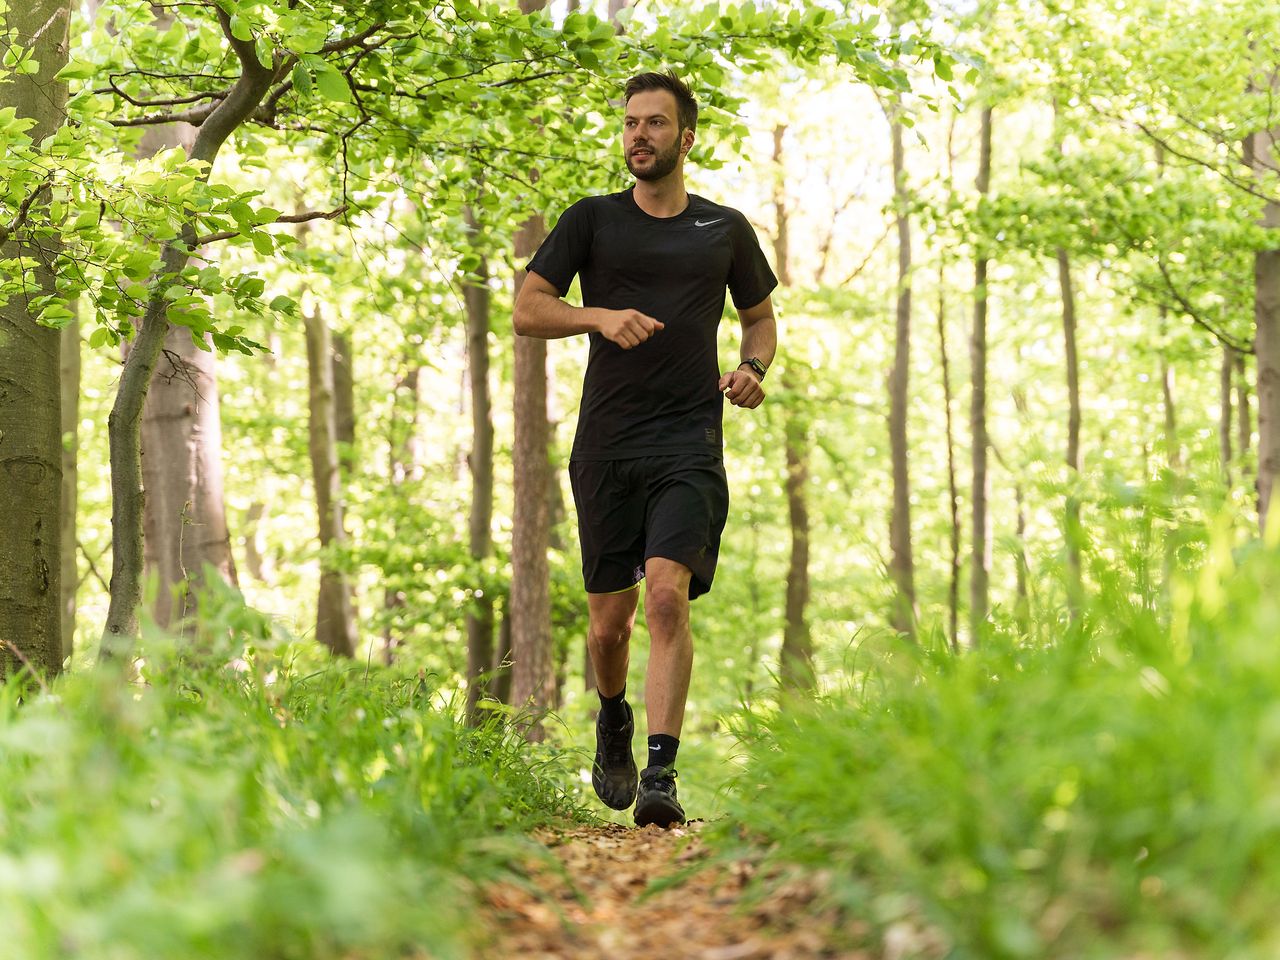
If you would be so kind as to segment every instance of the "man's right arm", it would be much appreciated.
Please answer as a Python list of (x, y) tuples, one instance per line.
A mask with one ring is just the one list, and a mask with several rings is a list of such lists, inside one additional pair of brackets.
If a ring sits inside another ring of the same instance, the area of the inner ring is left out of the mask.
[(575, 307), (562, 301), (555, 286), (536, 272), (528, 271), (514, 305), (513, 322), (517, 335), (546, 339), (555, 339), (597, 331), (625, 350), (636, 346), (664, 327), (662, 323), (636, 310), (617, 310), (589, 307)]

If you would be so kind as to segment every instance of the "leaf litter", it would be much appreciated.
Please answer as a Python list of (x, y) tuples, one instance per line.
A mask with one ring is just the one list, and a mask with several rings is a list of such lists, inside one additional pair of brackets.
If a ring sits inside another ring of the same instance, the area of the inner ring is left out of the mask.
[(703, 822), (694, 820), (685, 826), (665, 830), (659, 827), (631, 828), (616, 824), (541, 829), (532, 836), (549, 854), (526, 862), (528, 883), (504, 882), (487, 887), (483, 896), (484, 943), (477, 948), (477, 960), (520, 957), (524, 960), (557, 960), (635, 956), (704, 960), (870, 960), (873, 954), (848, 946), (851, 934), (866, 933), (838, 927), (834, 913), (817, 906), (815, 885), (800, 878), (770, 887), (767, 897), (747, 889), (756, 865), (746, 860), (714, 860), (700, 837)]

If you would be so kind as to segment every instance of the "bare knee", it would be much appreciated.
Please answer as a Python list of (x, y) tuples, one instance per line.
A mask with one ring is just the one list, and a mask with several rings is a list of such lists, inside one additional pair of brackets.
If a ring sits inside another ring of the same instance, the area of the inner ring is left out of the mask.
[(589, 641), (595, 649), (605, 652), (614, 651), (627, 648), (631, 637), (632, 625), (630, 621), (608, 623), (591, 623), (589, 633)]
[(645, 599), (645, 612), (651, 635), (661, 638), (672, 636), (682, 631), (688, 623), (689, 603), (687, 592), (674, 583), (653, 583), (647, 587)]

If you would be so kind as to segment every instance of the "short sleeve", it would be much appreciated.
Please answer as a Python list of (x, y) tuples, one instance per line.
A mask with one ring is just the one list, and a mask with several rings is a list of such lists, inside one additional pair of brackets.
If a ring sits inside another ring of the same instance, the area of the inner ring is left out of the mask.
[(574, 204), (562, 214), (555, 226), (526, 266), (526, 270), (536, 272), (555, 286), (562, 297), (568, 291), (575, 276), (586, 263), (589, 255), (593, 236), (592, 221), (589, 204), (585, 198)]
[(777, 286), (778, 282), (760, 246), (754, 230), (745, 217), (737, 211), (733, 211), (731, 232), (732, 258), (728, 284), (734, 305), (739, 309), (750, 308), (762, 302)]

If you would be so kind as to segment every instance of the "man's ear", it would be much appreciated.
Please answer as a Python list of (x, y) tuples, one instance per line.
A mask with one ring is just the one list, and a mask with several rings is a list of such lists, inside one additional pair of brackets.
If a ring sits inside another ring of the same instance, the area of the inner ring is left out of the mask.
[(682, 133), (682, 145), (681, 152), (687, 154), (691, 149), (693, 145), (695, 137), (695, 132), (691, 129), (685, 129)]

